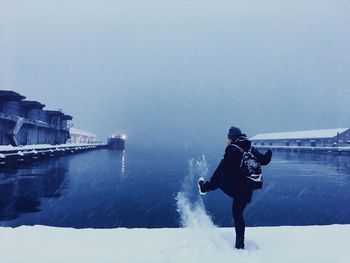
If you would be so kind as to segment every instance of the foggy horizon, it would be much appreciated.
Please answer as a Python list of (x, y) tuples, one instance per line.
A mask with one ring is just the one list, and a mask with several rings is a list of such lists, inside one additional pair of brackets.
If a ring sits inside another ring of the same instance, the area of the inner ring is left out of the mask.
[(306, 3), (270, 1), (166, 1), (113, 1), (85, 2), (55, 1), (48, 3), (42, 1), (14, 2), (0, 0), (0, 89), (14, 91), (26, 96), (28, 100), (37, 100), (45, 104), (47, 109), (60, 109), (73, 116), (74, 127), (93, 132), (103, 141), (113, 133), (125, 133), (136, 143), (156, 143), (166, 146), (176, 143), (181, 146), (208, 144), (224, 144), (229, 126), (238, 126), (250, 137), (258, 133), (349, 127), (348, 99), (350, 95), (349, 83), (350, 47), (350, 4), (345, 1), (310, 1)]

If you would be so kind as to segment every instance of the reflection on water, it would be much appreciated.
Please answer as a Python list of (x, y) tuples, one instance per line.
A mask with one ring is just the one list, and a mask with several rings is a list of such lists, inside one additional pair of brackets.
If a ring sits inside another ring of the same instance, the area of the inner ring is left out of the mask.
[[(53, 226), (82, 228), (87, 227), (102, 228), (125, 227), (179, 227), (181, 219), (177, 211), (176, 196), (181, 191), (184, 178), (188, 172), (188, 162), (195, 154), (180, 152), (145, 151), (145, 150), (128, 148), (127, 151), (120, 151), (103, 149), (64, 157), (43, 162), (16, 170), (0, 170), (0, 226), (15, 226), (40, 224)], [(276, 152), (270, 165), (263, 168), (264, 180), (264, 189), (255, 192), (252, 203), (248, 205), (245, 213), (247, 226), (329, 224), (350, 223), (350, 156), (342, 156), (302, 153)], [(232, 226), (231, 200), (218, 190), (201, 197), (215, 224), (222, 226)], [(218, 163), (217, 156), (208, 155), (208, 179)], [(194, 195), (198, 194), (196, 185), (194, 189)]]
[(261, 192), (255, 194), (256, 202), (252, 203), (248, 214), (254, 221), (253, 225), (295, 225), (330, 224), (350, 223), (350, 208), (349, 204), (350, 200), (350, 156), (343, 156), (322, 154), (302, 153), (275, 153), (274, 158), (270, 166), (266, 167), (265, 172), (265, 189)]
[(121, 175), (124, 176), (125, 174), (125, 152), (124, 149), (120, 155), (121, 157)]
[(290, 163), (306, 165), (313, 165), (313, 166), (317, 165), (329, 169), (335, 168), (334, 172), (338, 174), (346, 174), (350, 175), (350, 156), (345, 155), (329, 154), (322, 154), (304, 153), (282, 152), (275, 152), (274, 157), (274, 161), (284, 161)]
[(60, 191), (65, 180), (69, 162), (61, 162), (58, 160), (51, 160), (35, 165), (37, 166), (31, 167), (21, 168), (17, 170), (11, 169), (7, 169), (0, 172), (0, 220), (7, 220), (17, 218), (21, 213), (39, 212), (40, 210), (41, 198), (45, 197), (50, 198), (55, 198), (60, 196)]
[(108, 155), (109, 164), (107, 165), (110, 166), (105, 168), (113, 168), (114, 170), (115, 171), (111, 171), (113, 175), (116, 175), (122, 177), (126, 175), (126, 159), (125, 154), (126, 156), (125, 150), (123, 150), (109, 149), (107, 153)]
[(117, 200), (120, 193), (125, 197), (125, 192), (116, 189), (122, 187), (127, 177), (125, 152), (114, 150), (98, 150), (80, 154), (67, 156), (35, 163), (31, 166), (23, 167), (16, 169), (8, 169), (0, 171), (0, 220), (2, 226), (13, 226), (43, 224), (57, 226), (86, 227), (116, 225), (114, 216), (105, 222), (106, 215), (105, 211), (119, 212), (113, 207), (121, 205)]
[[(350, 156), (344, 156), (304, 153), (278, 152), (274, 152), (272, 162), (267, 166), (263, 167), (264, 184), (263, 189), (255, 191), (253, 196), (253, 200), (247, 207), (245, 212), (247, 226), (303, 225), (310, 225), (339, 224), (350, 223)], [(229, 212), (232, 204), (230, 199), (226, 198), (222, 193), (215, 191), (204, 197), (206, 206), (215, 223), (221, 226), (228, 226), (232, 225), (232, 216)]]
[(350, 174), (350, 156), (333, 154), (321, 154), (305, 153), (283, 152), (275, 152), (274, 159), (279, 160), (284, 160), (289, 162), (308, 163), (321, 165), (325, 167), (334, 167), (338, 173), (345, 173)]

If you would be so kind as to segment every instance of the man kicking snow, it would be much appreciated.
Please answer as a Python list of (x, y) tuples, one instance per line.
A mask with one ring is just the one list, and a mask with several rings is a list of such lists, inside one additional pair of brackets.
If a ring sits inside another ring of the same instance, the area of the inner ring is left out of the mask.
[(220, 188), (225, 193), (233, 199), (232, 210), (235, 225), (236, 239), (235, 247), (238, 249), (244, 249), (245, 245), (244, 243), (245, 225), (243, 214), (245, 207), (251, 201), (254, 188), (254, 186), (244, 173), (242, 171), (242, 159), (246, 152), (252, 153), (252, 155), (260, 165), (266, 165), (271, 161), (272, 151), (270, 150), (263, 154), (261, 153), (255, 148), (251, 146), (251, 142), (247, 139), (246, 135), (242, 133), (240, 129), (236, 127), (230, 127), (228, 134), (228, 141), (224, 156), (211, 178), (210, 181), (199, 180), (200, 192), (205, 193)]

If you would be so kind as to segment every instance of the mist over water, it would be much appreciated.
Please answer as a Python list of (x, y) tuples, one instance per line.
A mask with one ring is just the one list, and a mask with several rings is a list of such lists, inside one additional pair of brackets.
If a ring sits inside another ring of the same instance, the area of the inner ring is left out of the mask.
[(257, 0), (249, 1), (203, 0), (97, 1), (34, 1), (1, 1), (0, 16), (0, 89), (10, 89), (20, 92), (31, 100), (39, 100), (49, 108), (60, 109), (73, 116), (74, 127), (94, 132), (104, 141), (114, 133), (127, 133), (132, 144), (185, 149), (189, 147), (200, 148), (204, 144), (214, 147), (225, 140), (227, 129), (232, 125), (238, 126), (251, 137), (258, 133), (344, 127), (349, 126), (348, 102), (350, 77), (349, 72), (350, 21), (348, 1), (339, 0), (297, 1)]

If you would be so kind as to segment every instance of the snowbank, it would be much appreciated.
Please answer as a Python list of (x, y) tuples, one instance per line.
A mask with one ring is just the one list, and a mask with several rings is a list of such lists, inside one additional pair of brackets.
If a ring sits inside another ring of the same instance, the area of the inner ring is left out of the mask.
[(201, 227), (170, 229), (83, 229), (55, 228), (42, 226), (13, 228), (0, 228), (0, 240), (1, 244), (0, 251), (1, 262), (24, 262), (28, 263), (51, 262), (87, 262), (164, 262), (168, 263), (173, 262), (263, 262), (270, 263), (274, 262), (293, 263), (305, 262), (330, 263), (350, 263), (350, 225), (333, 225), (331, 226), (289, 227), (265, 227), (247, 228), (246, 250), (237, 250), (233, 248), (234, 237), (232, 228)]

